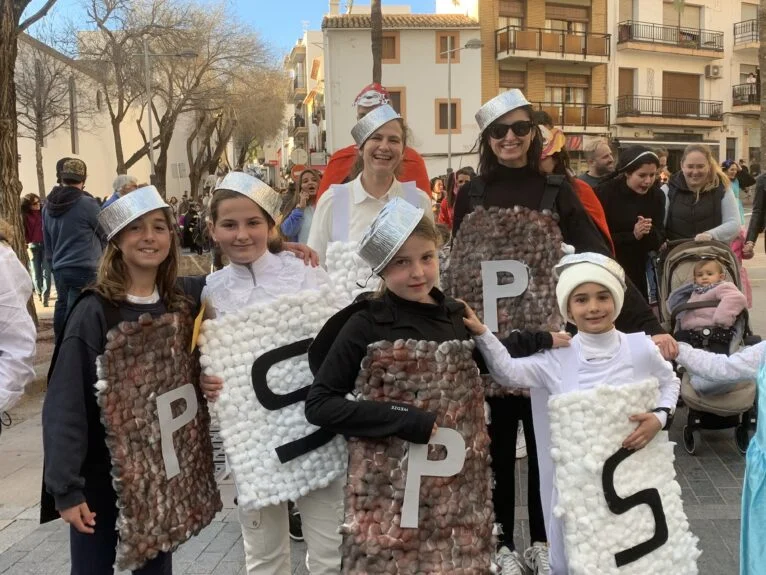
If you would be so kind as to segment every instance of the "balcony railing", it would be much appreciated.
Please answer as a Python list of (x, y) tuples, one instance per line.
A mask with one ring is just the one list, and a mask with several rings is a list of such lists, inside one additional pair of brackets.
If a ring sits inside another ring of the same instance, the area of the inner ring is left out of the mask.
[(288, 133), (294, 136), (298, 129), (306, 127), (306, 122), (304, 117), (298, 114), (289, 119), (288, 126)]
[(569, 103), (541, 102), (532, 103), (536, 109), (546, 112), (551, 118), (554, 125), (566, 126), (601, 127), (605, 128), (609, 126), (610, 113), (610, 106), (601, 104)]
[(306, 81), (305, 76), (301, 75), (299, 75), (294, 78), (293, 83), (293, 89), (296, 90), (305, 90), (307, 86), (306, 85)]
[(756, 83), (745, 83), (732, 86), (732, 103), (734, 106), (753, 105), (760, 105), (760, 86)]
[(516, 26), (508, 26), (496, 30), (496, 53), (510, 55), (520, 51), (533, 51), (539, 54), (545, 53), (557, 53), (563, 56), (581, 56), (585, 59), (590, 56), (603, 56), (608, 57), (610, 53), (610, 35), (579, 32), (570, 32), (552, 29), (532, 28), (524, 28)]
[(736, 46), (742, 44), (759, 42), (759, 28), (757, 19), (744, 21), (734, 24), (734, 45)]
[(626, 21), (618, 25), (618, 44), (631, 41), (658, 44), (664, 44), (700, 50), (710, 50), (718, 52), (724, 52), (724, 32), (714, 31), (694, 28), (680, 27), (633, 21)]
[(624, 95), (617, 98), (617, 117), (636, 116), (654, 116), (670, 118), (720, 121), (722, 117), (723, 102), (692, 99), (651, 97), (647, 96)]

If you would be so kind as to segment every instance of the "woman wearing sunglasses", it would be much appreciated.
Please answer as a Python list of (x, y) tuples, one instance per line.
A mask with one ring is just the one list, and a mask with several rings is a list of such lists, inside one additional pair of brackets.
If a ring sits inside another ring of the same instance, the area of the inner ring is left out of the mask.
[[(455, 204), (451, 261), (442, 279), (449, 296), (461, 298), (483, 315), (482, 320), (487, 323), (488, 309), (495, 325), (490, 328), (503, 338), (515, 329), (554, 330), (562, 326), (555, 297), (555, 281), (551, 271), (562, 254), (561, 241), (574, 247), (577, 252), (596, 252), (610, 256), (610, 250), (565, 176), (541, 174), (540, 161), (543, 144), (539, 129), (532, 121), (532, 107), (520, 90), (510, 90), (490, 100), (475, 115), (480, 129), (478, 174), (459, 194)], [(493, 498), (497, 522), (502, 525), (497, 558), (504, 575), (524, 572), (527, 567), (535, 573), (548, 574), (550, 570), (544, 517), (551, 513), (550, 500), (553, 489), (552, 463), (546, 448), (538, 454), (533, 429), (532, 413), (535, 406), (548, 401), (544, 393), (533, 392), (531, 400), (521, 395), (504, 395), (488, 398), (491, 411), (490, 434), (492, 463), (496, 484)], [(521, 555), (513, 547), (516, 433), (519, 419), (523, 422), (528, 454), (528, 506), (532, 546)], [(652, 335), (666, 358), (678, 349), (674, 340), (664, 332), (640, 294), (631, 283), (622, 313), (617, 321), (618, 329), (627, 332), (644, 331)], [(550, 557), (554, 573), (566, 573), (565, 559)], [(497, 299), (485, 299), (484, 275), (498, 287), (487, 286), (486, 294), (496, 293)], [(500, 272), (487, 273), (488, 262), (502, 262)], [(502, 292), (519, 294), (504, 297)]]

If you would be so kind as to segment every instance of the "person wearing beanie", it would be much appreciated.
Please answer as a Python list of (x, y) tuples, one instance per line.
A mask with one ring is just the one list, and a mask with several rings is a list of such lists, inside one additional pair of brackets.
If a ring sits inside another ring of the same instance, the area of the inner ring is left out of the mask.
[[(317, 201), (332, 185), (346, 183), (353, 179), (352, 170), (359, 154), (357, 145), (352, 144), (333, 153), (322, 176), (316, 195)], [(400, 181), (405, 182), (413, 181), (419, 189), (427, 193), (430, 189), (430, 182), (425, 163), (421, 155), (408, 145), (404, 150), (400, 171), (397, 176)], [(389, 93), (384, 87), (377, 83), (373, 83), (363, 88), (357, 96), (353, 104), (356, 109), (357, 121), (374, 109), (382, 105), (390, 104)]]
[(663, 221), (665, 210), (665, 195), (656, 183), (660, 162), (658, 156), (649, 148), (636, 144), (626, 149), (620, 154), (616, 171), (612, 178), (602, 183), (597, 191), (597, 195), (602, 204), (615, 247), (615, 259), (624, 269), (627, 276), (635, 285), (645, 300), (649, 301), (648, 283), (654, 279), (647, 279), (647, 265), (650, 252), (657, 251), (665, 240)]
[(550, 426), (548, 416), (548, 397), (592, 388), (598, 385), (621, 386), (654, 377), (659, 381), (660, 394), (653, 412), (633, 414), (630, 419), (637, 427), (623, 442), (624, 449), (635, 450), (645, 447), (661, 429), (668, 427), (678, 398), (680, 383), (672, 368), (649, 337), (641, 333), (628, 335), (616, 329), (614, 323), (625, 302), (626, 279), (623, 269), (612, 259), (598, 253), (583, 253), (564, 256), (556, 267), (557, 275), (556, 296), (561, 315), (577, 326), (578, 332), (572, 339), (570, 347), (542, 352), (530, 357), (517, 359), (501, 354), (503, 345), (478, 318), (473, 310), (467, 306), (465, 322), (487, 364), (487, 368), (495, 381), (503, 386), (531, 388), (533, 393), (533, 418), (536, 429), (543, 509), (550, 546), (550, 574), (563, 575), (569, 573), (564, 545), (562, 520), (552, 513), (558, 496), (553, 481), (555, 469), (550, 450)]

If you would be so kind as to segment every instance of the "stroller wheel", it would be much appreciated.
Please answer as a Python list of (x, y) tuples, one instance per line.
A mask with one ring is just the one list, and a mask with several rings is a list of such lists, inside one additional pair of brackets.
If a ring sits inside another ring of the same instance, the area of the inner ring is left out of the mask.
[(746, 454), (750, 439), (750, 435), (748, 427), (740, 424), (735, 429), (735, 442), (737, 446), (738, 451), (742, 454)]
[(694, 456), (696, 447), (695, 442), (695, 438), (692, 430), (689, 426), (685, 425), (683, 428), (683, 442), (685, 450), (690, 454)]

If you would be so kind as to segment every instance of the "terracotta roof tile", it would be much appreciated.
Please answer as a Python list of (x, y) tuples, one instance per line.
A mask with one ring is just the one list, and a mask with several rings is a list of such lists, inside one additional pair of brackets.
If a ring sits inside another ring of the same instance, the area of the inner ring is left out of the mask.
[[(383, 16), (383, 29), (420, 29), (479, 28), (478, 22), (464, 15), (438, 14), (389, 14)], [(369, 14), (343, 14), (341, 15), (328, 15), (323, 18), (322, 29), (371, 29), (371, 18)]]

